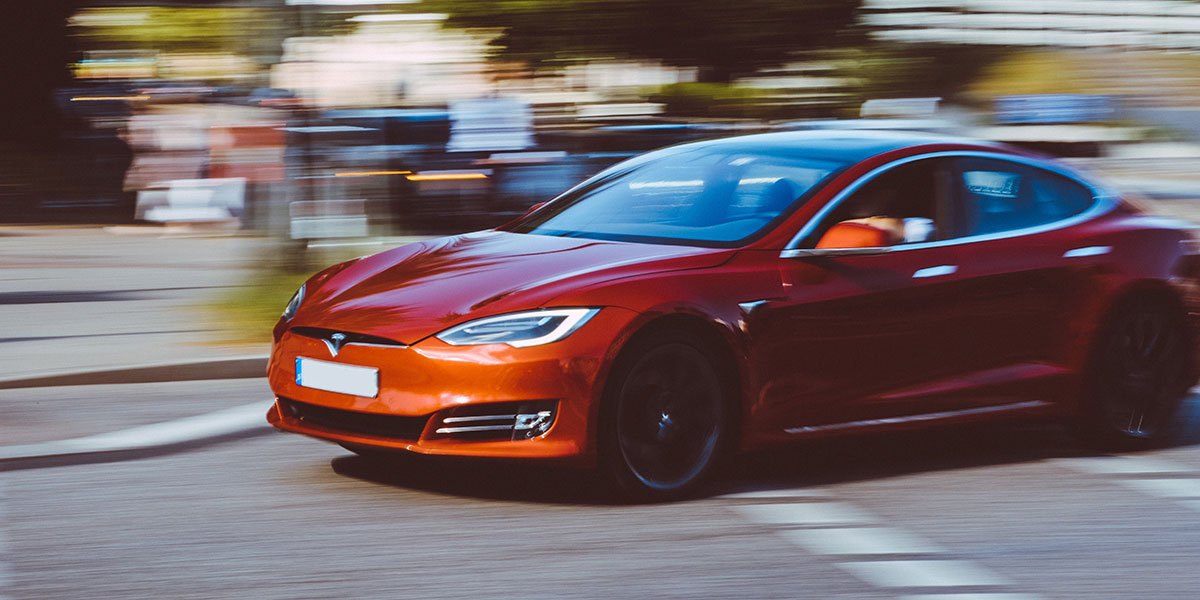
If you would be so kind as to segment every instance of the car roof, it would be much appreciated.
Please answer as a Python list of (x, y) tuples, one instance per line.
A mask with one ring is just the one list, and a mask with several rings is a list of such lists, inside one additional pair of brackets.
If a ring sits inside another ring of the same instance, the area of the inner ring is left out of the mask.
[(774, 153), (851, 163), (855, 163), (873, 156), (900, 149), (928, 145), (941, 145), (948, 144), (973, 146), (983, 150), (1011, 152), (1009, 148), (1000, 144), (952, 136), (901, 131), (822, 130), (818, 131), (795, 131), (766, 133), (693, 142), (672, 147), (677, 150), (686, 150), (708, 148), (734, 152), (755, 152)]

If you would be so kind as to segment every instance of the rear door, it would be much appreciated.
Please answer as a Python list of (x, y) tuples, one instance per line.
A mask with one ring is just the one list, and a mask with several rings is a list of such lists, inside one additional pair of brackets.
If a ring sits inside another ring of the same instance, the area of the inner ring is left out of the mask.
[(960, 257), (959, 309), (970, 316), (971, 342), (964, 352), (965, 367), (974, 375), (958, 389), (962, 405), (993, 405), (1053, 399), (1066, 392), (1062, 345), (1069, 337), (1070, 313), (1087, 274), (1081, 270), (1109, 249), (1080, 242), (1072, 229), (1097, 202), (1095, 191), (1070, 177), (1017, 160), (983, 156), (969, 156), (956, 159), (953, 174), (953, 231)]

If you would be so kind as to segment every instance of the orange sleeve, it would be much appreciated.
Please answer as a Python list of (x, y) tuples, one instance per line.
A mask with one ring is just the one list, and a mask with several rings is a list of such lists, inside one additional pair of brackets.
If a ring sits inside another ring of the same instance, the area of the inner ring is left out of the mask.
[(827, 232), (819, 241), (815, 248), (821, 249), (826, 248), (844, 248), (879, 247), (891, 245), (890, 232), (864, 223), (844, 222), (836, 225)]

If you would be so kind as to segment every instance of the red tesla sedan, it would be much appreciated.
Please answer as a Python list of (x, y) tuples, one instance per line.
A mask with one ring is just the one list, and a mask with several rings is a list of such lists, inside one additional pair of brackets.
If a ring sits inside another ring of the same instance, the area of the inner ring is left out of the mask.
[(1191, 239), (1180, 222), (1144, 215), (1110, 189), (1056, 162), (999, 145), (915, 135), (856, 132), (801, 132), (755, 135), (681, 145), (645, 154), (606, 170), (503, 228), (419, 242), (330, 267), (314, 275), (295, 295), (275, 329), (269, 376), (277, 401), (267, 418), (275, 427), (335, 442), (364, 455), (399, 450), (424, 454), (560, 461), (599, 468), (619, 489), (644, 498), (675, 497), (695, 490), (719, 459), (745, 450), (812, 436), (1021, 416), (1070, 417), (1096, 440), (1121, 447), (1155, 442), (1167, 435), (1178, 404), (1196, 377), (1193, 358), (1194, 292)]

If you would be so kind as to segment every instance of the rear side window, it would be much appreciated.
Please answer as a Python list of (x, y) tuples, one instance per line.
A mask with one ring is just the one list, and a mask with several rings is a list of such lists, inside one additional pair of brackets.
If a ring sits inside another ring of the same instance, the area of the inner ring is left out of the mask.
[(960, 160), (957, 176), (957, 228), (961, 237), (1016, 230), (1048, 224), (1074, 216), (1088, 209), (1094, 202), (1093, 193), (1085, 186), (1064, 176), (1026, 165), (993, 159), (971, 158)]

